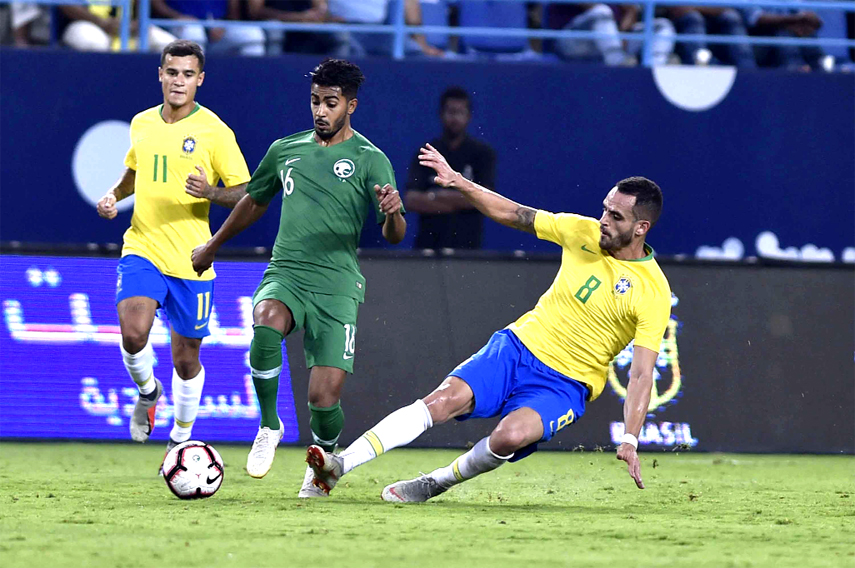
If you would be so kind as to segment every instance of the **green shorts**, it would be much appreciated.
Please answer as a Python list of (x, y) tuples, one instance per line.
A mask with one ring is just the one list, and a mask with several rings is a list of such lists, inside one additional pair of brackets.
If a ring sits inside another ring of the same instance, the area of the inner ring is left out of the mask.
[(292, 331), (304, 329), (304, 352), (308, 369), (317, 365), (339, 368), (349, 373), (353, 373), (358, 300), (345, 296), (323, 294), (302, 290), (278, 275), (265, 274), (253, 296), (253, 307), (263, 300), (270, 299), (278, 300), (288, 307), (293, 316), (294, 324)]

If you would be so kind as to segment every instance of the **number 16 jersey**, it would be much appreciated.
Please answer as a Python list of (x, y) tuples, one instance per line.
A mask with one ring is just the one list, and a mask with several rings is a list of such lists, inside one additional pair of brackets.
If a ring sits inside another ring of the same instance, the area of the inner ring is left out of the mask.
[(330, 146), (321, 146), (315, 141), (313, 129), (274, 141), (252, 177), (246, 192), (258, 203), (267, 205), (280, 190), (283, 196), (279, 230), (273, 247), (272, 258), (267, 272), (286, 279), (303, 290), (317, 293), (349, 297), (364, 302), (365, 280), (360, 271), (356, 255), (360, 233), (371, 208), (379, 224), (385, 220), (373, 189), (375, 185), (395, 184), (394, 172), (388, 158), (364, 136), (354, 131), (353, 136), (343, 142)]

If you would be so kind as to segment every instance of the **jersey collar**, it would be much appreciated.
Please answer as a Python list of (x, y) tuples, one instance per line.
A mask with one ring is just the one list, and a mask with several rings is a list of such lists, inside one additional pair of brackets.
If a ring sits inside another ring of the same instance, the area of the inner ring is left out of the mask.
[[(201, 107), (201, 106), (197, 101), (192, 111), (185, 117), (178, 121), (185, 120), (197, 112)], [(165, 105), (161, 104), (158, 109), (159, 116), (163, 119), (163, 110), (164, 106)]]

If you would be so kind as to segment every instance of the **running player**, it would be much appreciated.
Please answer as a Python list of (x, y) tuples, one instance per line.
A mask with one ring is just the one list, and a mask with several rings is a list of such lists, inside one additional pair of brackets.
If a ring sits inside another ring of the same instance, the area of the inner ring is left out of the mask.
[[(261, 411), (261, 424), (245, 466), (250, 476), (260, 478), (267, 474), (284, 431), (277, 415), (278, 382), (282, 364), (281, 345), (285, 335), (304, 328), (304, 352), (310, 373), (308, 391), (311, 430), (314, 442), (330, 452), (335, 448), (345, 420), (339, 398), (347, 373), (353, 372), (358, 304), (364, 302), (365, 284), (356, 256), (359, 237), (370, 207), (374, 209), (385, 239), (394, 244), (403, 240), (406, 228), (400, 196), (393, 186), (395, 180), (392, 166), (384, 153), (351, 127), (351, 116), (357, 108), (357, 91), (365, 78), (357, 65), (345, 61), (327, 59), (311, 73), (311, 107), (315, 128), (274, 141), (253, 175), (245, 196), (209, 242), (193, 251), (193, 268), (201, 272), (210, 267), (219, 246), (260, 218), (277, 192), (284, 191), (280, 224), (269, 265), (253, 297), (253, 338), (250, 350), (251, 372)], [(299, 498), (323, 496), (327, 493), (313, 485), (313, 471), (307, 467)]]
[[(163, 48), (159, 73), (164, 103), (135, 115), (130, 126), (131, 147), (126, 156), (124, 174), (97, 204), (98, 215), (111, 220), (117, 216), (116, 202), (135, 194), (134, 211), (130, 228), (125, 232), (122, 256), (119, 264), (116, 302), (122, 336), (121, 349), (124, 365), (141, 391), (130, 421), (131, 438), (139, 443), (147, 441), (154, 427), (157, 402), (164, 390), (161, 382), (153, 375), (154, 353), (148, 337), (158, 308), (163, 307), (171, 324), (172, 376), (174, 423), (166, 450), (190, 438), (199, 405), (206, 372), (198, 359), (202, 339), (209, 334), (208, 320), (213, 302), (214, 269), (194, 272), (189, 257), (193, 248), (211, 238), (208, 216), (211, 202), (231, 208), (243, 197), (250, 174), (233, 132), (213, 112), (195, 102), (196, 89), (203, 84), (205, 56), (199, 44), (179, 39)], [(220, 179), (226, 187), (216, 187)]]
[(670, 314), (670, 287), (644, 238), (661, 213), (662, 197), (659, 187), (647, 178), (633, 177), (618, 182), (606, 196), (600, 221), (573, 214), (555, 214), (522, 206), (470, 181), (451, 169), (444, 157), (429, 145), (421, 149), (420, 164), (436, 170), (435, 184), (459, 190), (482, 213), (498, 222), (533, 234), (562, 246), (562, 263), (554, 282), (533, 309), (503, 330), (495, 333), (483, 349), (456, 367), (432, 394), (392, 413), (337, 456), (315, 445), (308, 448), (307, 461), (316, 473), (314, 483), (328, 493), (348, 471), (396, 447), (408, 444), (430, 427), (451, 419), (503, 417), (491, 434), (449, 465), (420, 477), (386, 486), (381, 494), (384, 501), (421, 502), (441, 494), (454, 485), (531, 454), (540, 442), (545, 442), (584, 414), (587, 402), (598, 397), (604, 388), (608, 363), (633, 339), (634, 353), (624, 410), (626, 431), (616, 456), (627, 463), (629, 473), (639, 488), (643, 487), (636, 441), (647, 412), (657, 355)]

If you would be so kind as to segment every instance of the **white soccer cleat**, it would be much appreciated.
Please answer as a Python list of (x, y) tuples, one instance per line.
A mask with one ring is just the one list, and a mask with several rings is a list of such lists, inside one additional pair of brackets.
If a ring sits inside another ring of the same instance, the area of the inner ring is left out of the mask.
[(130, 433), (132, 440), (142, 443), (146, 442), (154, 428), (157, 403), (164, 390), (161, 382), (155, 378), (156, 387), (154, 398), (150, 400), (141, 396), (137, 399), (130, 421)]
[(309, 466), (307, 466), (302, 485), (298, 493), (298, 498), (307, 499), (305, 498), (328, 497), (328, 493), (314, 483), (315, 479), (315, 474), (313, 469)]
[(415, 479), (397, 482), (385, 487), (381, 493), (381, 497), (384, 501), (400, 503), (413, 502), (424, 502), (445, 492), (447, 489), (440, 486), (435, 479), (427, 475), (423, 475)]
[(276, 448), (284, 435), (284, 427), (280, 421), (280, 429), (274, 430), (267, 427), (260, 428), (255, 439), (251, 450), (247, 459), (246, 470), (249, 475), (254, 478), (263, 478), (270, 470), (274, 460)]
[(308, 448), (307, 453), (306, 461), (314, 473), (312, 482), (314, 486), (321, 489), (327, 496), (335, 486), (343, 474), (343, 459), (337, 455), (331, 452), (327, 452), (317, 445), (313, 445)]

